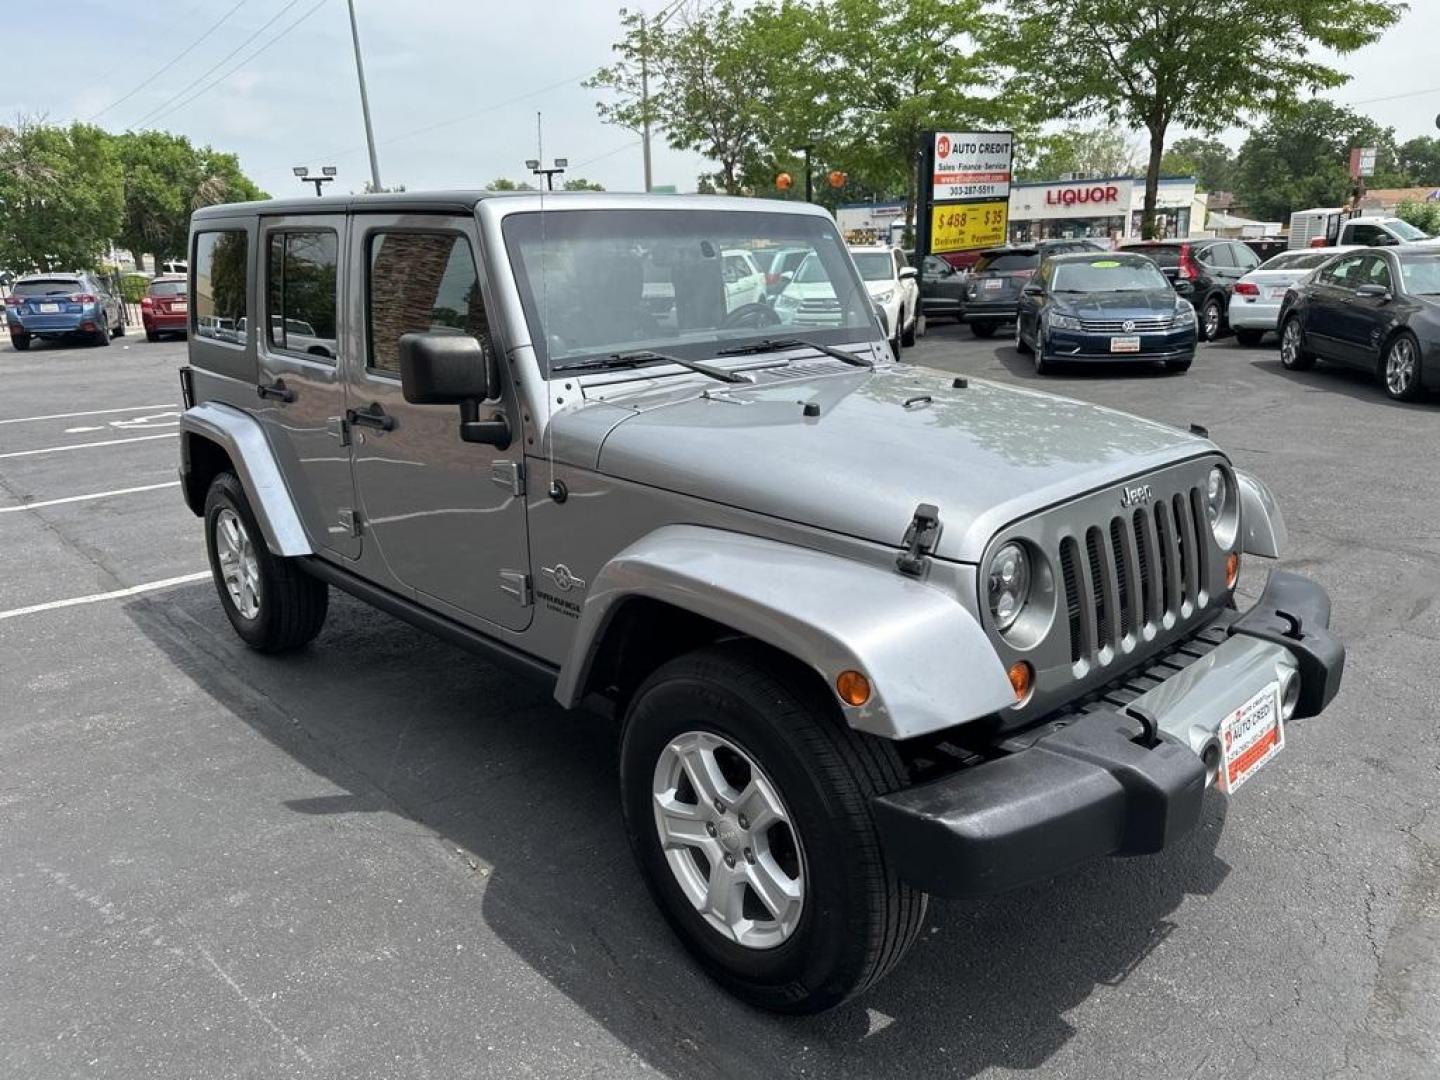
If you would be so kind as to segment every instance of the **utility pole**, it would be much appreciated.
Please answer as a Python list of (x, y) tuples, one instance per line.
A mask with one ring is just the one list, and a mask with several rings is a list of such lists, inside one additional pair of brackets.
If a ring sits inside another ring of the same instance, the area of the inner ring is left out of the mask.
[(347, 0), (354, 48), (360, 96), (370, 162), (372, 190), (378, 193), (382, 188), (375, 141), (373, 131), (359, 37), (354, 0)]
[(813, 182), (811, 166), (811, 153), (814, 148), (813, 145), (806, 145), (799, 148), (804, 153), (805, 173), (805, 198), (807, 202), (813, 202)]
[[(649, 18), (641, 12), (640, 33), (640, 65), (644, 191), (648, 194), (652, 189), (651, 122), (649, 88), (649, 59), (651, 26)], [(669, 7), (661, 11), (654, 19), (654, 30), (658, 31), (666, 20), (678, 10), (684, 0), (675, 0)]]

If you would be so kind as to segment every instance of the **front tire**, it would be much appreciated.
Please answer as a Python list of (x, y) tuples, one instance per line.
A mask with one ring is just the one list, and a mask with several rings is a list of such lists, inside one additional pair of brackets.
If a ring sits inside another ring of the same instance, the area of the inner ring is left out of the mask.
[(1015, 328), (1015, 347), (1018, 353), (1022, 355), (1028, 355), (1032, 353), (1033, 349), (1024, 339), (1021, 320), (1017, 317)]
[(923, 332), (920, 328), (920, 321), (922, 316), (917, 312), (912, 319), (908, 330), (904, 331), (902, 338), (903, 345), (907, 347), (914, 347), (918, 336)]
[(1221, 335), (1223, 328), (1224, 315), (1218, 298), (1212, 296), (1206, 300), (1202, 306), (1199, 322), (1199, 330), (1201, 339), (1208, 342), (1212, 342), (1218, 339)]
[(212, 483), (207, 495), (204, 516), (208, 554), (213, 577), (222, 605), (235, 631), (249, 647), (263, 653), (278, 653), (297, 649), (314, 639), (323, 626), (328, 610), (328, 586), (300, 569), (292, 560), (272, 555), (265, 546), (263, 536), (240, 482), (232, 473), (220, 473)]
[(982, 339), (989, 339), (995, 334), (997, 327), (996, 323), (992, 321), (983, 321), (979, 322), (971, 322), (970, 325), (974, 337)]
[(1402, 331), (1390, 343), (1385, 352), (1381, 368), (1381, 374), (1386, 393), (1392, 400), (1412, 402), (1419, 397), (1422, 385), (1421, 357), (1418, 341), (1407, 331)]
[(845, 726), (835, 702), (801, 668), (751, 642), (731, 642), (688, 653), (660, 667), (636, 692), (627, 711), (621, 743), (621, 791), (627, 834), (643, 875), (666, 920), (706, 972), (730, 992), (759, 1007), (786, 1013), (817, 1013), (865, 990), (898, 963), (921, 929), (926, 895), (896, 879), (885, 860), (870, 809), (871, 798), (904, 785), (907, 776), (893, 745)]
[(1285, 369), (1295, 371), (1306, 371), (1314, 366), (1315, 358), (1304, 349), (1304, 335), (1299, 316), (1291, 316), (1285, 323), (1281, 330), (1280, 357), (1282, 365)]

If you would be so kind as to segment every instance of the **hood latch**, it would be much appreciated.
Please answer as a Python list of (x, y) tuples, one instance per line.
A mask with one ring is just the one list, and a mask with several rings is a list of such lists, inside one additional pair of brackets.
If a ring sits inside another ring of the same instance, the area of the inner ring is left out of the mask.
[(901, 541), (905, 549), (897, 557), (896, 564), (899, 571), (907, 576), (922, 577), (928, 565), (929, 557), (938, 543), (941, 528), (937, 506), (923, 503), (918, 505)]

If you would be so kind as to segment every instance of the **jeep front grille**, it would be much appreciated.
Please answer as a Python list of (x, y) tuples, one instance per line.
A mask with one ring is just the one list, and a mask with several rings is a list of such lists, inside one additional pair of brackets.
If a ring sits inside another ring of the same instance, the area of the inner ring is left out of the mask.
[(1131, 645), (1143, 627), (1171, 627), (1196, 614), (1210, 585), (1201, 540), (1207, 535), (1201, 490), (1192, 488), (1112, 517), (1107, 523), (1093, 525), (1060, 541), (1059, 559), (1070, 640), (1071, 663), (1104, 664)]

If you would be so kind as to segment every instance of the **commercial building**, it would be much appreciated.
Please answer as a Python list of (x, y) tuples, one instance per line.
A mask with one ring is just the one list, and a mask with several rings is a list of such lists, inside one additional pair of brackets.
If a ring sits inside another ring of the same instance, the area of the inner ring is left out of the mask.
[[(1056, 238), (1093, 238), (1114, 243), (1140, 239), (1145, 184), (1142, 177), (1118, 176), (1092, 179), (1045, 182), (1017, 182), (1012, 185), (1009, 201), (1009, 238), (1013, 243)], [(1206, 225), (1206, 195), (1197, 191), (1194, 177), (1161, 177), (1158, 190), (1157, 220), (1164, 237), (1182, 237), (1201, 233)], [(843, 204), (837, 211), (837, 223), (845, 235), (898, 242), (904, 226), (904, 204), (900, 201)]]

